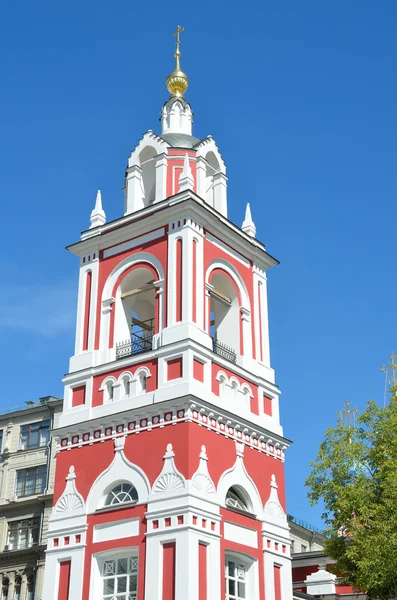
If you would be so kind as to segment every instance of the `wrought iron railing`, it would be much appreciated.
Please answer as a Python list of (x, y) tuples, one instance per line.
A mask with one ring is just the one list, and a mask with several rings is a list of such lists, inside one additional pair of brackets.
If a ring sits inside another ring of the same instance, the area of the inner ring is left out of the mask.
[(129, 356), (151, 351), (154, 332), (154, 319), (150, 319), (145, 321), (138, 321), (137, 319), (133, 319), (131, 334), (131, 339), (116, 344), (116, 359), (120, 359)]
[(213, 351), (220, 356), (231, 362), (236, 363), (237, 359), (237, 355), (234, 349), (220, 341), (215, 335), (212, 339), (213, 343)]
[(287, 513), (287, 517), (288, 521), (292, 522), (306, 529), (315, 533), (323, 534), (323, 531), (301, 520), (296, 518), (293, 516)]

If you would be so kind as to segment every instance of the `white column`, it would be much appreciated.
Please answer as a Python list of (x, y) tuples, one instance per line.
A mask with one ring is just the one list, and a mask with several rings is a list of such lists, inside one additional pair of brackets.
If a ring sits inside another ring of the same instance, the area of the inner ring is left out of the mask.
[(227, 176), (220, 172), (214, 175), (213, 178), (214, 202), (214, 206), (216, 210), (226, 217), (227, 217)]
[(206, 200), (206, 161), (202, 156), (197, 157), (196, 170), (197, 168), (196, 175), (196, 184), (197, 194), (204, 200)]
[(167, 158), (165, 154), (159, 154), (155, 159), (156, 181), (155, 198), (155, 202), (159, 202), (166, 198), (167, 169)]
[(132, 213), (144, 208), (144, 194), (142, 178), (142, 169), (137, 165), (127, 168), (126, 182), (125, 203), (125, 214)]
[(269, 337), (268, 314), (267, 291), (267, 281), (265, 272), (254, 266), (253, 278), (254, 298), (254, 308), (255, 338), (256, 359), (264, 364), (265, 366), (270, 368), (270, 354)]
[(178, 535), (176, 546), (176, 559), (175, 600), (198, 600), (198, 591), (199, 581), (198, 576), (199, 554), (199, 538), (197, 534), (190, 530), (186, 530)]

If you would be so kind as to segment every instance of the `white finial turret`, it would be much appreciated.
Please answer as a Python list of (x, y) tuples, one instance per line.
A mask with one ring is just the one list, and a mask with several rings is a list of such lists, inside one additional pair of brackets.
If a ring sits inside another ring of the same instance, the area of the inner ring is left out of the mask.
[(242, 225), (242, 230), (247, 233), (250, 237), (255, 237), (256, 233), (256, 227), (252, 219), (251, 211), (249, 202), (247, 204), (246, 209), (245, 218)]
[(106, 223), (106, 216), (104, 211), (102, 207), (102, 202), (101, 193), (99, 189), (97, 193), (95, 207), (91, 213), (90, 218), (91, 223), (90, 228), (97, 227)]
[(194, 180), (190, 165), (188, 153), (186, 153), (184, 159), (184, 164), (182, 172), (179, 178), (179, 191), (183, 191), (189, 189), (194, 189)]

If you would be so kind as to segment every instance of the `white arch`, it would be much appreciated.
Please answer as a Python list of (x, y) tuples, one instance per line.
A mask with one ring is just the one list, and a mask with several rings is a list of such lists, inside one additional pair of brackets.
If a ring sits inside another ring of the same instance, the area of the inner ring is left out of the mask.
[(214, 139), (210, 136), (209, 136), (203, 140), (195, 146), (197, 150), (197, 157), (200, 157), (206, 159), (207, 154), (211, 152), (214, 154), (219, 164), (220, 169), (219, 170), (221, 173), (226, 174), (226, 167), (222, 157), (216, 144)]
[[(110, 314), (109, 305), (111, 310), (115, 310), (114, 305), (116, 299), (112, 295), (114, 287), (120, 276), (127, 270), (136, 264), (141, 263), (146, 263), (152, 266), (157, 271), (159, 282), (164, 282), (164, 269), (159, 259), (150, 253), (144, 252), (138, 252), (127, 257), (118, 264), (109, 275), (104, 286), (101, 299), (102, 309), (100, 324), (100, 349), (107, 349), (109, 337), (110, 319)], [(164, 302), (163, 283), (156, 285), (160, 303), (159, 308), (159, 319), (158, 328), (160, 332), (164, 322)]]
[(166, 152), (169, 145), (161, 138), (149, 130), (144, 135), (132, 152), (129, 158), (128, 163), (128, 167), (131, 167), (135, 165), (139, 165), (139, 156), (144, 149), (148, 147), (153, 147), (157, 155), (161, 154)]
[(253, 513), (259, 520), (263, 520), (263, 508), (259, 492), (254, 482), (246, 470), (242, 456), (237, 456), (236, 461), (232, 468), (225, 471), (222, 475), (218, 483), (217, 492), (218, 496), (218, 500), (221, 506), (226, 506), (225, 500), (227, 491), (233, 486), (236, 486), (242, 488), (250, 500), (250, 502)]
[[(221, 269), (228, 275), (238, 288), (240, 296), (240, 305), (239, 309), (243, 309), (245, 316), (242, 322), (243, 344), (244, 356), (249, 358), (252, 357), (252, 335), (250, 315), (251, 315), (251, 305), (249, 295), (245, 283), (240, 274), (235, 267), (226, 260), (221, 258), (218, 258), (211, 262), (207, 269), (205, 276), (205, 280), (206, 284), (209, 284), (212, 272), (216, 269)], [(206, 311), (206, 318), (205, 322), (208, 328), (210, 316), (210, 298), (207, 296), (205, 309)], [(243, 318), (239, 310), (239, 319)], [(239, 355), (239, 348), (237, 348), (238, 353)]]
[(218, 268), (226, 272), (235, 283), (240, 293), (241, 301), (241, 306), (246, 309), (250, 311), (250, 302), (249, 297), (246, 286), (239, 272), (235, 268), (235, 267), (226, 260), (221, 258), (218, 258), (211, 262), (207, 269), (205, 277), (205, 282), (208, 283), (212, 272), (213, 271)]
[(120, 483), (127, 482), (133, 485), (137, 491), (139, 504), (147, 502), (150, 488), (149, 480), (143, 470), (136, 465), (130, 462), (125, 456), (123, 451), (116, 451), (113, 461), (106, 470), (99, 475), (93, 484), (88, 495), (86, 504), (87, 510), (87, 514), (91, 514), (103, 506), (107, 495), (111, 488)]

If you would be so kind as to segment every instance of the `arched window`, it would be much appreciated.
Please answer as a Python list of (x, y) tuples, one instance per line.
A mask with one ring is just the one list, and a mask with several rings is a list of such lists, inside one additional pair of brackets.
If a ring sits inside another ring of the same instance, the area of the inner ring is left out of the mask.
[(257, 598), (258, 582), (258, 567), (257, 560), (251, 557), (234, 552), (228, 551), (225, 557), (226, 600), (245, 600)]
[(245, 497), (241, 490), (237, 486), (233, 486), (226, 492), (226, 506), (240, 510), (246, 512), (250, 512), (249, 505), (248, 507), (248, 502)]
[(1, 600), (9, 600), (9, 579), (6, 577), (4, 577), (2, 581), (1, 596)]
[(221, 272), (218, 272), (213, 275), (210, 282), (211, 286), (210, 291), (210, 315), (209, 332), (213, 340), (213, 351), (234, 363), (237, 358), (237, 353), (240, 349), (240, 324), (239, 301), (236, 290), (230, 278)]
[(231, 400), (233, 401), (237, 401), (238, 398), (237, 397), (238, 385), (236, 381), (232, 381), (231, 388)]
[(142, 371), (138, 374), (137, 383), (137, 392), (140, 393), (146, 392), (147, 382), (147, 377), (146, 372)]
[(131, 381), (129, 376), (124, 376), (122, 380), (123, 388), (123, 392), (125, 396), (129, 396), (131, 392)]
[(112, 402), (114, 398), (114, 382), (112, 381), (108, 381), (106, 384), (106, 398), (108, 402)]
[(135, 488), (132, 484), (128, 483), (123, 483), (114, 487), (109, 493), (107, 497), (105, 502), (105, 506), (115, 505), (133, 502), (137, 503), (138, 499), (138, 495)]
[(34, 591), (35, 583), (34, 576), (32, 575), (28, 577), (27, 587), (26, 600), (34, 600)]
[(15, 579), (14, 594), (14, 600), (21, 600), (21, 587), (22, 581), (20, 576), (17, 576)]

